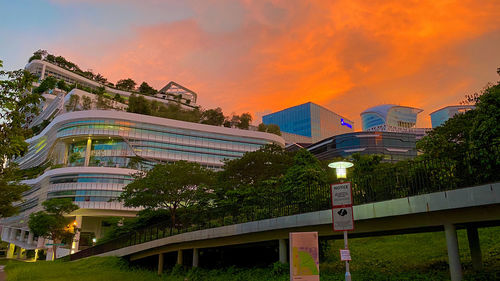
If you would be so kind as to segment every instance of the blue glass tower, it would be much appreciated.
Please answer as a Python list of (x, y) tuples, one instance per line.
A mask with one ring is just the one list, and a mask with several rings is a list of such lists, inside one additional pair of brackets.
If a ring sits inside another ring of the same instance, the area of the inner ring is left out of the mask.
[(263, 116), (262, 119), (264, 124), (277, 124), (282, 132), (309, 137), (315, 142), (334, 135), (351, 132), (353, 131), (353, 122), (323, 107), (310, 102), (292, 107), (273, 113)]

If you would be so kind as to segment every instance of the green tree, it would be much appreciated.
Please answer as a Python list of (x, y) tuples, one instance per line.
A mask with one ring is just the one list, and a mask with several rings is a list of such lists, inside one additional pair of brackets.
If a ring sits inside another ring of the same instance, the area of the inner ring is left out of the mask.
[(292, 155), (279, 146), (274, 144), (268, 144), (255, 151), (245, 153), (241, 158), (226, 161), (222, 171), (218, 172), (215, 188), (217, 206), (218, 205), (235, 216), (240, 213), (245, 213), (246, 209), (259, 205), (260, 200), (279, 191), (279, 185), (280, 181), (293, 162)]
[[(28, 116), (32, 116), (38, 114), (39, 110), (39, 105), (43, 98), (40, 93), (32, 93), (32, 83), (38, 79), (26, 70), (6, 71), (0, 69), (0, 110), (0, 143), (0, 217), (11, 215), (17, 210), (12, 207), (12, 203), (19, 200), (26, 187), (20, 185), (14, 176), (16, 167), (6, 161), (24, 155), (28, 149), (28, 145), (25, 140), (32, 136), (32, 131), (26, 128), (26, 121)], [(0, 59), (0, 68), (3, 66)]]
[(33, 90), (33, 92), (37, 94), (41, 94), (51, 89), (55, 89), (58, 82), (57, 79), (51, 76), (47, 76), (40, 84), (38, 87)]
[(28, 190), (29, 188), (28, 186), (20, 183), (19, 180), (20, 180), (19, 176), (20, 174), (17, 168), (13, 163), (11, 165), (3, 169), (0, 178), (0, 218), (9, 217), (16, 214), (18, 212), (18, 208), (11, 203), (19, 201), (22, 199), (22, 193)]
[(142, 207), (149, 210), (166, 209), (170, 212), (172, 227), (176, 227), (177, 220), (176, 216), (179, 208), (186, 208), (198, 202), (202, 196), (212, 180), (211, 172), (201, 167), (199, 164), (185, 161), (179, 161), (169, 164), (161, 164), (155, 165), (148, 173), (140, 172), (134, 175), (134, 181), (126, 186), (119, 198), (128, 207)]
[(147, 83), (146, 82), (142, 82), (138, 89), (139, 92), (143, 94), (152, 96), (156, 94), (157, 92), (157, 90), (156, 90)]
[(99, 83), (104, 84), (108, 83), (107, 79), (99, 73), (96, 76), (95, 74), (94, 80)]
[(281, 136), (281, 132), (279, 126), (275, 124), (268, 124), (260, 123), (258, 126), (258, 131), (270, 133), (275, 134)]
[(90, 110), (92, 106), (92, 99), (90, 97), (86, 96), (82, 96), (82, 109), (85, 110)]
[(144, 96), (132, 94), (129, 98), (129, 101), (127, 111), (129, 112), (143, 114), (147, 115), (151, 115), (151, 108), (150, 103)]
[(237, 127), (241, 129), (245, 129), (248, 130), (250, 124), (253, 119), (250, 113), (244, 113), (239, 116), (239, 121), (236, 126)]
[(78, 95), (74, 94), (73, 93), (70, 97), (68, 102), (66, 106), (66, 111), (75, 111), (79, 110), (79, 104), (80, 98)]
[(204, 124), (212, 125), (217, 126), (222, 126), (224, 122), (225, 118), (221, 108), (219, 107), (218, 107), (214, 109), (209, 109), (202, 112), (201, 115), (201, 123)]
[(328, 170), (323, 166), (320, 161), (306, 149), (298, 150), (293, 159), (293, 164), (287, 171), (283, 179), (283, 187), (284, 191), (291, 191), (294, 193), (304, 194), (302, 193), (309, 188), (316, 188), (328, 184)]
[[(30, 229), (34, 234), (35, 236), (47, 238), (52, 240), (54, 244), (64, 243), (71, 244), (73, 238), (75, 233), (78, 229), (71, 223), (71, 219), (64, 216), (78, 209), (79, 207), (73, 203), (71, 199), (67, 198), (62, 199), (51, 199), (43, 202), (42, 204), (45, 210), (30, 214), (28, 225)], [(53, 244), (53, 260), (56, 256), (57, 246)]]
[(116, 88), (125, 90), (130, 91), (134, 90), (136, 85), (137, 85), (135, 81), (129, 78), (128, 79), (124, 79), (120, 80), (116, 83)]
[(469, 143), (470, 162), (474, 169), (473, 174), (483, 181), (495, 181), (500, 179), (500, 82), (489, 87), (483, 91), (476, 104), (476, 108), (471, 111), (475, 113), (470, 127), (469, 136)]

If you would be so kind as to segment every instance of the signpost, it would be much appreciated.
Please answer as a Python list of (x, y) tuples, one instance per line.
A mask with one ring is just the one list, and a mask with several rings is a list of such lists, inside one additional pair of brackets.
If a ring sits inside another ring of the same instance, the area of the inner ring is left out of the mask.
[(353, 211), (352, 202), (353, 204), (352, 195), (352, 188), (350, 182), (343, 182), (345, 183), (333, 184), (331, 185), (332, 215), (333, 231), (343, 231), (344, 237), (344, 250), (340, 250), (341, 256), (341, 260), (346, 262), (346, 268), (345, 281), (351, 281), (351, 276), (349, 270), (349, 261), (351, 260), (350, 253), (348, 247), (348, 242), (347, 231), (354, 230), (354, 224)]
[(298, 233), (289, 233), (290, 248), (290, 281), (319, 281), (319, 257), (318, 236), (318, 232), (298, 232)]

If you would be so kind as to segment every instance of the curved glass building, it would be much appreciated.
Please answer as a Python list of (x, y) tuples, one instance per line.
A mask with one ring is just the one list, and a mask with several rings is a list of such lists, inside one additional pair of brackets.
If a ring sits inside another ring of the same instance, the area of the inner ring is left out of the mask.
[[(108, 110), (88, 110), (68, 111), (69, 95), (85, 95), (94, 99), (90, 93), (75, 89), (68, 93), (52, 92), (44, 95), (56, 95), (48, 100), (41, 114), (50, 123), (35, 136), (27, 140), (30, 149), (24, 156), (14, 160), (21, 169), (33, 169), (45, 167), (37, 177), (23, 181), (32, 188), (25, 193), (23, 201), (18, 204), (20, 211), (19, 215), (1, 220), (2, 240), (12, 243), (9, 252), (11, 257), (15, 251), (21, 258), (27, 250), (44, 249), (46, 243), (43, 238), (38, 239), (28, 230), (27, 223), (31, 213), (43, 210), (41, 203), (50, 198), (70, 198), (81, 208), (71, 214), (81, 230), (70, 249), (58, 249), (58, 256), (77, 251), (92, 245), (92, 240), (102, 236), (107, 226), (105, 217), (134, 217), (138, 209), (124, 207), (122, 203), (112, 200), (119, 196), (124, 186), (132, 181), (132, 174), (147, 169), (160, 162), (172, 162), (182, 160), (198, 163), (205, 167), (216, 170), (222, 168), (224, 159), (233, 159), (241, 157), (245, 152), (254, 151), (266, 144), (274, 143), (282, 146), (286, 145), (283, 138), (274, 134), (207, 125), (125, 112), (123, 106), (113, 107)], [(51, 119), (47, 116), (56, 116)]]
[(418, 139), (424, 136), (429, 129), (423, 128), (416, 128), (417, 115), (424, 110), (406, 106), (402, 106), (390, 104), (384, 104), (367, 109), (361, 113), (362, 125), (363, 131), (399, 132), (414, 133)]

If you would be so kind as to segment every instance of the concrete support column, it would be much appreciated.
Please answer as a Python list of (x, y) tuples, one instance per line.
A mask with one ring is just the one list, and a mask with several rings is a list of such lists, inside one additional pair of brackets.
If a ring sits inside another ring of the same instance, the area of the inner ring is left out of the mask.
[(17, 233), (17, 229), (13, 228), (11, 228), (10, 235), (10, 240), (13, 241), (16, 239)]
[(199, 265), (199, 250), (198, 248), (194, 248), (193, 251), (193, 260), (192, 267), (198, 267)]
[(7, 251), (6, 258), (10, 259), (14, 258), (15, 244), (10, 243), (8, 248)]
[(28, 245), (32, 245), (34, 240), (34, 236), (33, 232), (29, 231), (31, 232), (28, 233), (27, 242)]
[(43, 80), (45, 78), (45, 74), (46, 66), (44, 63), (42, 67), (41, 75), (40, 79)]
[(164, 254), (162, 253), (160, 253), (158, 257), (158, 275), (161, 275), (163, 273), (164, 261)]
[(283, 264), (287, 263), (287, 244), (285, 239), (279, 239), (279, 262)]
[(477, 271), (482, 269), (483, 268), (482, 259), (482, 255), (480, 245), (479, 237), (477, 227), (472, 226), (468, 226), (467, 229), (467, 234), (470, 251), (472, 261), (473, 269)]
[(71, 252), (72, 253), (78, 252), (79, 250), (80, 232), (81, 232), (80, 230), (82, 226), (82, 216), (76, 216), (75, 219), (76, 223), (75, 227), (79, 229), (76, 233), (73, 239), (72, 247)]
[(21, 242), (25, 242), (27, 237), (27, 235), (26, 235), (28, 231), (24, 230), (21, 230), (20, 234), (20, 238), (19, 241)]
[(180, 248), (177, 252), (177, 263), (175, 264), (182, 265), (183, 263), (183, 253), (181, 249)]
[(64, 150), (63, 161), (62, 163), (67, 166), (68, 165), (69, 165), (68, 161), (69, 145), (68, 143), (64, 143)]
[(87, 141), (86, 152), (85, 157), (85, 161), (84, 166), (89, 166), (90, 157), (91, 151), (91, 145), (92, 141), (90, 137), (89, 137)]
[(462, 271), (459, 254), (458, 242), (456, 230), (455, 226), (452, 224), (445, 224), (444, 227), (446, 239), (448, 255), (450, 272), (451, 281), (458, 281), (462, 280)]

